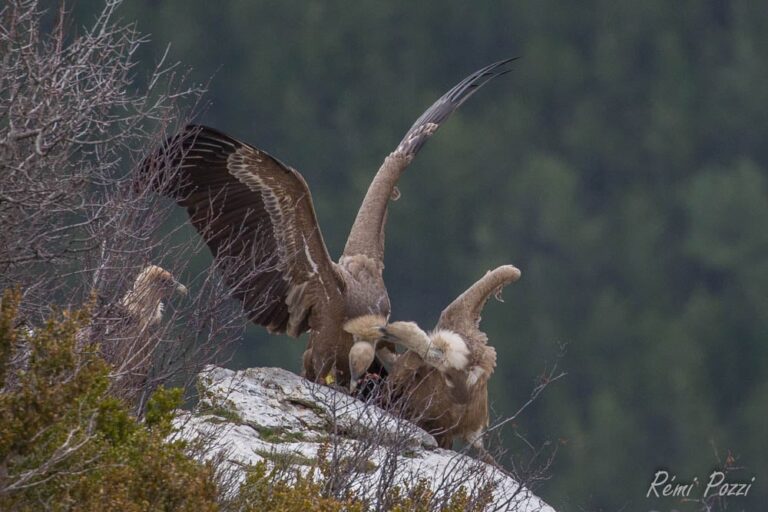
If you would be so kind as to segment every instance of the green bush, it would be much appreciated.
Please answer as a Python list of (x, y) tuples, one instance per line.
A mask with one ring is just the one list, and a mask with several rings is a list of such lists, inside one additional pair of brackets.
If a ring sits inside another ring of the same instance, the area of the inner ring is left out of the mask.
[[(218, 511), (217, 493), (213, 467), (195, 461), (187, 456), (185, 442), (165, 442), (171, 431), (172, 412), (182, 398), (179, 390), (158, 390), (149, 403), (146, 421), (141, 423), (129, 414), (126, 405), (109, 394), (110, 368), (99, 356), (96, 346), (77, 347), (77, 332), (88, 324), (88, 310), (53, 314), (47, 323), (31, 332), (15, 327), (19, 292), (5, 292), (0, 309), (0, 386), (5, 386), (0, 394), (0, 510), (155, 511)], [(22, 351), (28, 352), (27, 363), (11, 363)]]

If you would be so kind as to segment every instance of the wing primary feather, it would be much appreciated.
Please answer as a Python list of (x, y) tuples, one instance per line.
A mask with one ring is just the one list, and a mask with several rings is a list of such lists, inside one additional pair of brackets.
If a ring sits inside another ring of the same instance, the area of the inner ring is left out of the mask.
[(519, 57), (514, 57), (493, 63), (469, 75), (432, 104), (416, 121), (407, 132), (395, 151), (411, 157), (417, 153), (429, 138), (448, 117), (478, 90), (492, 79), (512, 71), (503, 67)]
[(398, 179), (430, 136), (434, 134), (439, 127), (458, 107), (487, 82), (510, 71), (504, 67), (517, 58), (511, 58), (492, 63), (466, 77), (444, 94), (425, 111), (410, 128), (393, 152), (386, 157), (370, 185), (353, 224), (343, 252), (344, 257), (362, 254), (379, 261), (383, 261), (384, 249), (384, 229), (388, 204), (393, 196), (400, 194), (395, 192)]

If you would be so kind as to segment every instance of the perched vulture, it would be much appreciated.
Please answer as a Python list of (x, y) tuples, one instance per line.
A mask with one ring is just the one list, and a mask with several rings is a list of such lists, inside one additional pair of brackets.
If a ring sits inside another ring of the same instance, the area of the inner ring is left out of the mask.
[(104, 321), (94, 332), (94, 326), (86, 327), (78, 336), (81, 342), (88, 341), (97, 341), (101, 343), (104, 357), (114, 366), (116, 375), (116, 392), (127, 399), (134, 399), (143, 387), (153, 363), (153, 358), (159, 339), (156, 327), (162, 319), (166, 300), (177, 294), (183, 296), (188, 294), (187, 288), (173, 277), (171, 273), (156, 265), (148, 265), (138, 274), (131, 287), (119, 300), (106, 311)]
[(190, 125), (145, 159), (140, 168), (140, 176), (154, 188), (186, 208), (193, 225), (207, 243), (234, 296), (241, 301), (250, 320), (273, 333), (286, 333), (294, 337), (310, 331), (309, 343), (303, 358), (305, 377), (317, 381), (345, 385), (349, 383), (349, 352), (355, 340), (342, 328), (345, 322), (366, 315), (376, 315), (385, 321), (390, 313), (390, 303), (383, 279), (384, 233), (388, 202), (400, 196), (395, 186), (400, 176), (426, 141), (451, 114), (478, 89), (493, 78), (510, 71), (504, 67), (512, 58), (489, 65), (468, 76), (439, 99), (419, 117), (393, 152), (386, 157), (365, 195), (338, 263), (331, 261), (318, 225), (309, 189), (300, 173), (264, 151), (208, 127)]
[[(122, 389), (135, 388), (151, 363), (151, 357), (156, 343), (148, 328), (161, 322), (165, 301), (175, 294), (187, 295), (187, 288), (175, 280), (171, 273), (158, 266), (150, 265), (142, 269), (133, 282), (131, 288), (115, 303), (107, 305), (91, 324), (80, 329), (75, 335), (78, 349), (82, 349), (85, 345), (95, 342), (100, 344), (103, 357), (116, 368)], [(27, 370), (31, 349), (27, 341), (23, 341), (16, 350), (16, 355), (11, 364), (14, 373)], [(27, 337), (35, 336), (35, 330), (27, 326)], [(130, 397), (131, 393), (123, 392), (124, 397)], [(9, 386), (15, 385), (15, 378)]]
[[(506, 265), (489, 272), (451, 303), (442, 313), (435, 329), (428, 334), (412, 322), (394, 322), (380, 328), (380, 339), (403, 345), (409, 349), (397, 358), (390, 370), (388, 381), (392, 394), (402, 406), (404, 414), (435, 436), (441, 447), (450, 448), (455, 438), (462, 439), (485, 455), (481, 436), (488, 424), (487, 382), (496, 365), (496, 350), (487, 344), (488, 338), (479, 328), (482, 310), (490, 295), (500, 293), (504, 286), (519, 279), (520, 271), (514, 266)], [(371, 325), (358, 336), (370, 335)]]
[(165, 306), (163, 301), (175, 293), (185, 296), (188, 292), (187, 288), (176, 280), (171, 273), (156, 265), (149, 265), (142, 270), (135, 279), (131, 289), (120, 299), (119, 304), (129, 318), (137, 324), (140, 330), (158, 323), (162, 318)]

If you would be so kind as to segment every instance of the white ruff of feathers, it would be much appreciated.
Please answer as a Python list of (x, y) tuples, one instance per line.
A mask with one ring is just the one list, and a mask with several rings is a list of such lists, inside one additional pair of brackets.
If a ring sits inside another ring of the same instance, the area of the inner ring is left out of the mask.
[(457, 370), (463, 370), (468, 366), (470, 352), (469, 349), (461, 336), (453, 331), (440, 329), (433, 332), (430, 337), (431, 344), (442, 351), (444, 355), (442, 364), (447, 368), (453, 368)]

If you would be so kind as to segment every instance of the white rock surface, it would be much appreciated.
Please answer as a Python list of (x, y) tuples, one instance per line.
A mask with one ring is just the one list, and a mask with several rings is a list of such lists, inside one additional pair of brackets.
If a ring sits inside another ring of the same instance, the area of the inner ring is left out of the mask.
[(301, 469), (316, 458), (322, 443), (329, 447), (328, 456), (353, 462), (342, 483), (359, 495), (374, 499), (377, 492), (389, 482), (384, 468), (395, 468), (391, 483), (406, 488), (422, 479), (428, 482), (439, 498), (445, 491), (452, 492), (462, 485), (471, 493), (491, 481), (494, 485), (492, 510), (555, 512), (549, 506), (502, 471), (454, 451), (439, 449), (433, 437), (409, 422), (395, 418), (376, 406), (366, 404), (336, 390), (312, 383), (286, 370), (277, 368), (255, 368), (237, 372), (212, 366), (200, 374), (201, 402), (198, 412), (182, 412), (175, 421), (185, 439), (205, 438), (207, 448), (206, 457), (222, 456), (240, 482), (244, 479), (246, 466), (265, 460), (271, 465), (278, 460)]

